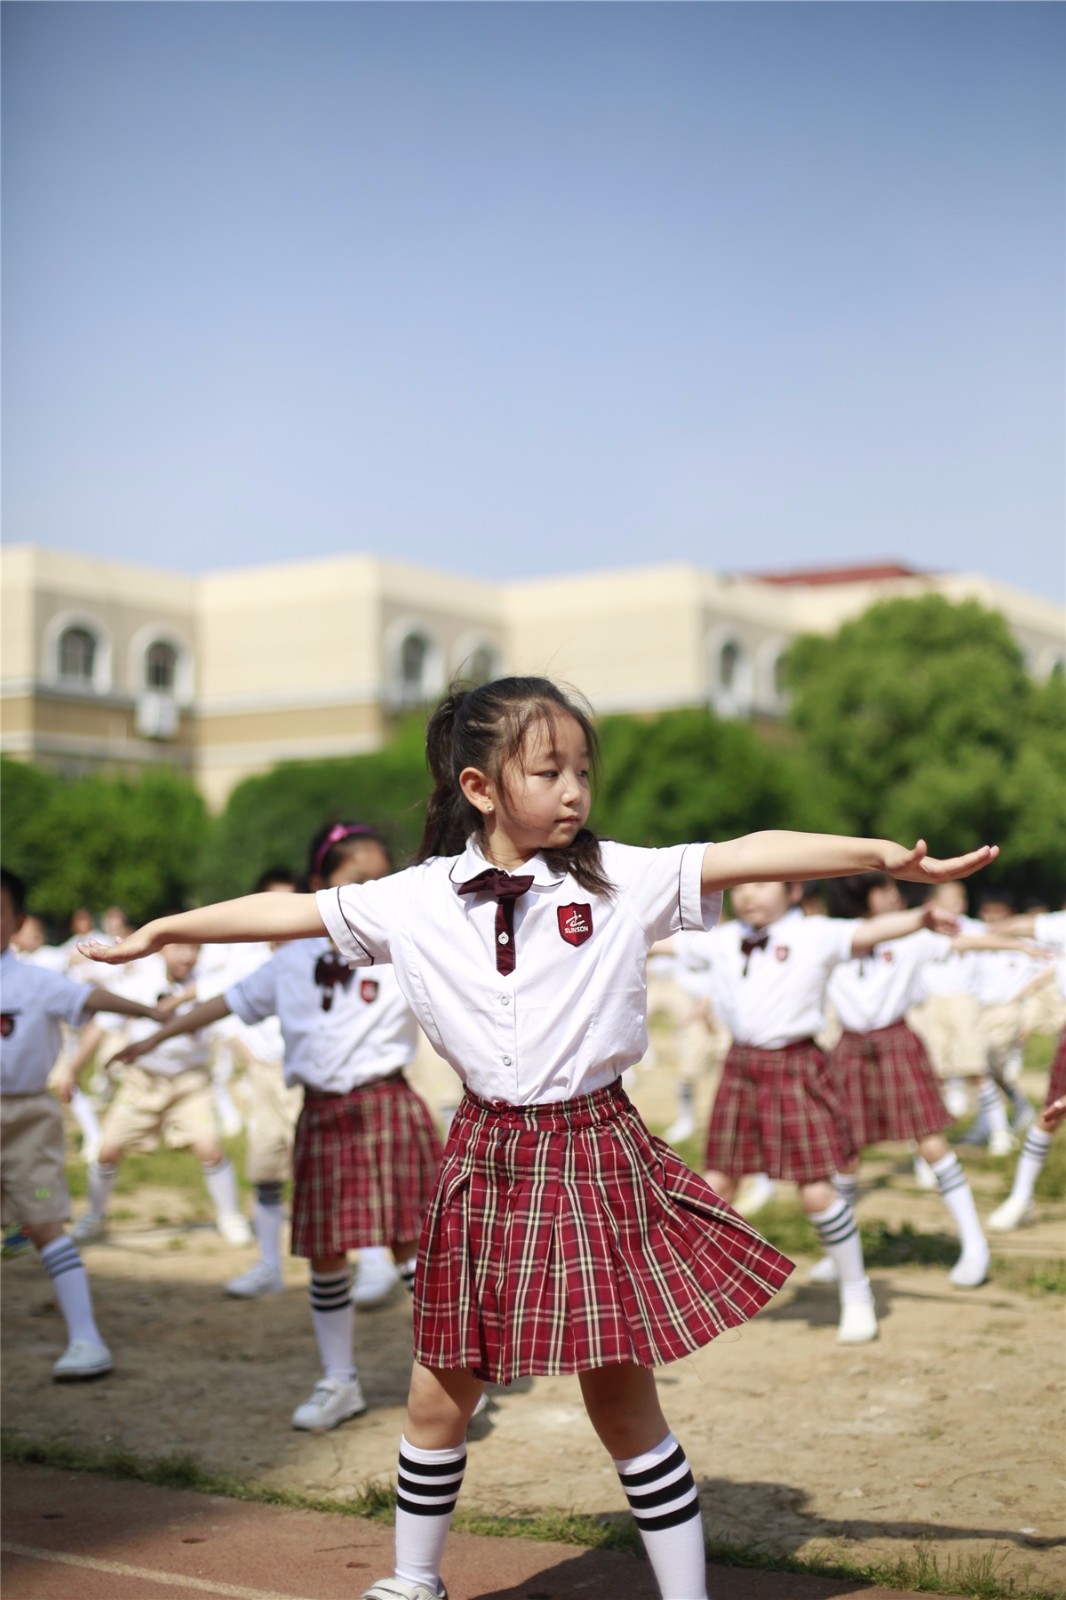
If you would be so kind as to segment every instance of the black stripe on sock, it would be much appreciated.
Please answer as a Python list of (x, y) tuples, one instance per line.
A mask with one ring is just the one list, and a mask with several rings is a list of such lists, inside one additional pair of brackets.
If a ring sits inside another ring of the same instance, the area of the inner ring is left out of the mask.
[(665, 1460), (639, 1472), (624, 1472), (619, 1474), (622, 1484), (628, 1495), (630, 1489), (654, 1482), (665, 1474), (687, 1463), (682, 1447), (678, 1444), (673, 1452)]
[(426, 1483), (411, 1479), (400, 1473), (397, 1479), (397, 1492), (403, 1491), (410, 1495), (426, 1496), (441, 1499), (450, 1497), (453, 1502), (457, 1499), (461, 1484), (461, 1478), (443, 1483)]
[(686, 1472), (674, 1482), (658, 1489), (640, 1493), (626, 1493), (631, 1507), (641, 1521), (640, 1512), (644, 1509), (667, 1503), (690, 1491), (695, 1494), (695, 1484), (690, 1470)]
[(409, 1501), (397, 1491), (396, 1500), (396, 1508), (413, 1515), (428, 1516), (435, 1516), (446, 1515), (452, 1512), (455, 1504), (455, 1500), (442, 1504), (432, 1504), (428, 1505)]
[(413, 1476), (438, 1477), (460, 1474), (466, 1469), (466, 1451), (464, 1450), (461, 1456), (451, 1462), (420, 1463), (408, 1458), (401, 1452), (399, 1458), (399, 1470)]
[(698, 1499), (694, 1499), (671, 1512), (655, 1517), (636, 1517), (638, 1528), (643, 1532), (657, 1531), (677, 1526), (700, 1515)]

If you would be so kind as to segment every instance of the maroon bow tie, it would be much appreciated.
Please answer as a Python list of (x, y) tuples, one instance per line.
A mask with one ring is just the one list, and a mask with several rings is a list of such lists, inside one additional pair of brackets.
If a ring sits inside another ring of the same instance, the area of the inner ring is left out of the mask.
[(750, 937), (742, 938), (740, 947), (744, 958), (744, 965), (742, 971), (742, 977), (747, 975), (751, 954), (756, 950), (765, 948), (769, 940), (769, 932), (764, 929)]
[(322, 990), (321, 1009), (328, 1012), (333, 1004), (333, 991), (336, 986), (346, 987), (352, 980), (353, 970), (333, 952), (327, 952), (318, 958), (314, 971), (314, 981)]
[(496, 966), (499, 973), (507, 976), (515, 969), (516, 957), (514, 934), (514, 915), (515, 901), (529, 890), (535, 881), (533, 875), (511, 875), (501, 870), (489, 868), (457, 887), (460, 894), (484, 893), (494, 895), (497, 903), (495, 926), (496, 952)]

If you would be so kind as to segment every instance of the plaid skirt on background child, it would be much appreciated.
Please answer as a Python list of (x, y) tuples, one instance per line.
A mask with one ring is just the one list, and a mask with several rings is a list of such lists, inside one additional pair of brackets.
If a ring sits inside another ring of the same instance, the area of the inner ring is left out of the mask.
[(483, 1379), (505, 1384), (520, 1376), (571, 1373), (624, 1362), (648, 1367), (678, 1359), (752, 1317), (786, 1281), (793, 1264), (766, 1242), (666, 1145), (651, 1136), (619, 1083), (571, 1100), (524, 1107), (490, 1104), (467, 1092), (454, 1118), (439, 1181), (423, 1227), (415, 1301), (415, 1351), (418, 1362), (435, 1369), (469, 1369)]
[(940, 1083), (920, 1037), (903, 1021), (865, 1033), (844, 1032), (832, 1053), (832, 1065), (857, 1144), (862, 1148), (884, 1141), (913, 1140), (944, 1131), (954, 1120), (941, 1099)]
[(827, 1056), (809, 1038), (774, 1050), (734, 1043), (728, 1054), (709, 1122), (704, 1169), (738, 1177), (764, 1171), (770, 1178), (803, 1184), (826, 1180), (859, 1152)]
[(444, 1149), (428, 1107), (398, 1072), (345, 1093), (328, 1094), (307, 1089), (296, 1130), (293, 1159), (292, 1255), (317, 1258), (340, 1257), (350, 1249), (379, 1245), (388, 1247), (418, 1238)]
[(1066, 1095), (1066, 1028), (1059, 1035), (1050, 1071), (1048, 1088), (1044, 1102), (1045, 1106)]

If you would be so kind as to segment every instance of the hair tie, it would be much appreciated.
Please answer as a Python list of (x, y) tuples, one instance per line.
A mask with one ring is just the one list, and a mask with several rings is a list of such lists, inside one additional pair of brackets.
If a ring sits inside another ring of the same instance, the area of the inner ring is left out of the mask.
[(315, 853), (312, 870), (313, 875), (320, 875), (323, 861), (331, 848), (346, 838), (371, 835), (377, 837), (376, 831), (367, 825), (359, 823), (346, 824), (338, 823), (333, 826)]

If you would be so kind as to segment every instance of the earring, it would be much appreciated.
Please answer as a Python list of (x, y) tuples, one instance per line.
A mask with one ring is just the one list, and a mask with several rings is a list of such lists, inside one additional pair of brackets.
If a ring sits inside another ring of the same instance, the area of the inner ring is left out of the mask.
[(492, 802), (488, 802), (485, 808), (486, 814), (490, 813), (494, 810)]

